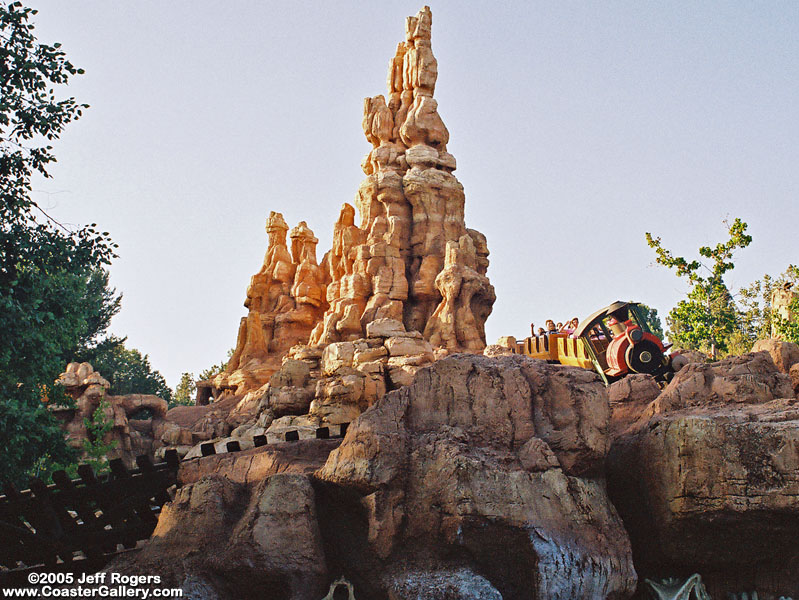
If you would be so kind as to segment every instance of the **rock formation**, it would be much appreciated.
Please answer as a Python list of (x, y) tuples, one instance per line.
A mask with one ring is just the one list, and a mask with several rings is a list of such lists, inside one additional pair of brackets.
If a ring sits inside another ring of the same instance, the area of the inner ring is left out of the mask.
[[(648, 578), (661, 596), (686, 584), (699, 595), (703, 581), (714, 598), (799, 596), (799, 403), (799, 347), (777, 340), (758, 342), (753, 353), (709, 364), (702, 355), (683, 353), (681, 369), (663, 391), (649, 375), (631, 375), (605, 388), (593, 372), (508, 354), (517, 344), (511, 337), (485, 349), (484, 326), (495, 296), (486, 275), (488, 252), (484, 236), (464, 226), (464, 190), (453, 174), (456, 160), (447, 152), (448, 135), (433, 98), (438, 68), (430, 46), (431, 13), (427, 7), (406, 22), (406, 35), (389, 66), (388, 95), (365, 99), (363, 128), (372, 149), (362, 163), (366, 175), (353, 206), (345, 204), (334, 227), (333, 246), (318, 265), (313, 234), (303, 222), (290, 232), (291, 253), (286, 243), (288, 228), (280, 213), (269, 214), (269, 246), (263, 267), (251, 280), (236, 348), (227, 371), (202, 387), (218, 401), (205, 406), (165, 408), (159, 399), (137, 401), (156, 412), (147, 441), (130, 419), (136, 402), (104, 395), (108, 384), (87, 365), (71, 365), (62, 380), (78, 404), (67, 420), (73, 442), (86, 438), (83, 421), (106, 396), (112, 407), (115, 433), (127, 452), (170, 445), (183, 454), (174, 501), (162, 511), (155, 534), (140, 551), (119, 556), (108, 572), (162, 575), (161, 587), (181, 586), (188, 598), (437, 600), (622, 599), (645, 593), (635, 582)], [(200, 458), (199, 442), (210, 441), (219, 450), (235, 439), (243, 451)], [(315, 439), (320, 425), (340, 433), (349, 422), (344, 439)]]
[[(799, 406), (789, 377), (776, 366), (769, 353), (762, 351), (713, 363), (686, 365), (657, 397), (644, 407), (639, 402), (637, 419), (629, 402), (627, 410), (613, 413), (621, 421), (612, 428), (617, 432), (608, 460), (610, 494), (632, 538), (635, 562), (640, 577), (660, 578), (699, 572), (714, 599), (736, 591), (758, 589), (760, 597), (799, 596), (799, 587), (795, 574), (799, 568), (799, 554), (795, 542), (799, 529)], [(779, 348), (784, 357), (799, 351), (795, 346), (791, 349)], [(652, 397), (650, 390), (639, 396)]]
[(121, 458), (128, 467), (135, 467), (135, 457), (144, 454), (152, 456), (164, 444), (160, 439), (166, 425), (167, 402), (155, 395), (135, 394), (116, 396), (107, 394), (110, 384), (88, 363), (69, 363), (57, 382), (75, 402), (74, 407), (54, 406), (49, 407), (63, 423), (68, 444), (83, 454), (85, 441), (92, 441), (86, 423), (91, 421), (98, 408), (105, 400), (104, 418), (113, 424), (110, 430), (101, 442), (115, 445), (108, 453), (108, 459)]
[[(523, 600), (529, 598), (627, 598), (637, 584), (628, 538), (604, 489), (603, 464), (608, 445), (609, 410), (606, 390), (593, 373), (576, 368), (558, 367), (520, 356), (493, 358), (459, 355), (440, 360), (419, 372), (411, 384), (384, 396), (352, 424), (343, 440), (311, 440), (271, 445), (232, 456), (215, 456), (181, 464), (176, 500), (162, 512), (155, 534), (140, 552), (121, 557), (106, 570), (121, 573), (159, 573), (164, 586), (178, 586), (203, 598), (281, 598), (317, 600), (343, 575), (355, 597), (386, 600), (402, 598)], [(328, 367), (344, 368), (349, 352), (337, 350), (324, 359)], [(303, 374), (287, 373), (279, 375), (300, 385)]]
[(262, 387), (279, 367), (287, 350), (298, 343), (319, 346), (367, 338), (367, 324), (383, 318), (401, 322), (406, 332), (420, 332), (437, 350), (481, 352), (485, 346), (484, 324), (492, 309), (496, 294), (486, 276), (488, 251), (485, 236), (465, 226), (463, 188), (453, 174), (456, 159), (445, 149), (450, 136), (440, 117), (433, 97), (438, 67), (431, 48), (431, 13), (427, 7), (406, 22), (406, 35), (389, 64), (388, 103), (383, 95), (364, 100), (363, 131), (373, 147), (362, 163), (366, 178), (359, 188), (355, 203), (361, 218), (357, 225), (355, 207), (345, 203), (334, 227), (333, 246), (319, 266), (314, 252), (317, 241), (304, 222), (291, 232), (292, 254), (285, 245), (288, 227), (280, 214), (272, 212), (267, 222), (269, 246), (262, 269), (252, 278), (245, 303), (250, 312), (241, 322), (236, 347), (225, 373), (202, 386), (204, 402), (213, 386), (216, 398), (227, 389), (239, 394)]
[(388, 103), (383, 95), (364, 99), (363, 131), (373, 147), (362, 163), (366, 178), (358, 190), (356, 201), (361, 225), (355, 225), (355, 209), (346, 203), (334, 228), (334, 245), (327, 262), (331, 282), (327, 289), (328, 310), (310, 338), (312, 344), (346, 341), (364, 337), (367, 323), (385, 317), (403, 322), (407, 330), (421, 332), (434, 346), (453, 351), (481, 352), (485, 344), (484, 325), (496, 297), (485, 274), (488, 267), (486, 237), (464, 225), (464, 189), (453, 174), (456, 159), (445, 149), (450, 135), (438, 113), (434, 93), (438, 67), (431, 48), (431, 12), (428, 7), (406, 21), (406, 34), (388, 68)]
[(374, 320), (367, 325), (366, 337), (350, 341), (334, 342), (322, 348), (296, 346), (289, 351), (279, 370), (273, 374), (261, 397), (257, 422), (252, 426), (243, 425), (233, 432), (237, 436), (251, 439), (253, 435), (265, 433), (269, 439), (279, 439), (286, 430), (298, 430), (301, 437), (314, 437), (317, 427), (334, 426), (351, 422), (387, 392), (408, 384), (419, 369), (434, 360), (433, 347), (419, 332), (407, 332), (401, 321), (384, 318)]
[(291, 253), (286, 244), (287, 225), (281, 214), (272, 211), (265, 225), (269, 241), (262, 268), (252, 278), (246, 294), (245, 307), (249, 309), (248, 317), (242, 318), (234, 352), (229, 361), (225, 372), (215, 378), (212, 384), (219, 390), (231, 389), (244, 392), (262, 386), (279, 366), (286, 351), (294, 345), (307, 342), (310, 333), (328, 305), (325, 299), (326, 273), (317, 263), (316, 254), (317, 239), (304, 221), (290, 231)]
[(291, 231), (291, 254), (286, 244), (287, 225), (279, 213), (272, 212), (267, 222), (269, 245), (262, 269), (252, 278), (245, 303), (250, 312), (241, 322), (236, 347), (225, 372), (208, 382), (198, 382), (198, 405), (213, 398), (237, 397), (236, 407), (227, 421), (234, 436), (245, 441), (264, 433), (274, 439), (290, 428), (309, 436), (319, 427), (350, 422), (386, 392), (409, 383), (419, 368), (451, 352), (482, 352), (485, 347), (485, 323), (496, 297), (487, 276), (488, 250), (485, 236), (465, 226), (463, 188), (453, 174), (456, 160), (445, 150), (449, 137), (433, 97), (438, 67), (430, 46), (431, 14), (427, 7), (406, 22), (406, 35), (389, 64), (388, 103), (382, 95), (365, 99), (363, 130), (372, 147), (362, 165), (366, 175), (355, 200), (360, 219), (356, 224), (356, 208), (345, 203), (334, 227), (332, 248), (318, 265), (315, 253), (317, 240), (304, 222)]
[(322, 530), (332, 537), (351, 535), (338, 551), (339, 567), (365, 598), (408, 597), (392, 591), (413, 590), (412, 598), (474, 597), (437, 595), (436, 591), (465, 581), (486, 589), (486, 598), (592, 598), (625, 597), (634, 590), (636, 580), (627, 537), (601, 483), (608, 438), (609, 407), (605, 388), (594, 374), (582, 369), (558, 367), (521, 356), (490, 358), (462, 355), (446, 358), (419, 372), (409, 386), (388, 394), (350, 426), (343, 444), (335, 450), (317, 476), (331, 486), (325, 489), (328, 512), (339, 515), (341, 523), (327, 521)]
[(163, 582), (183, 588), (185, 597), (215, 599), (231, 598), (279, 600), (319, 600), (330, 584), (316, 514), (314, 491), (307, 476), (290, 473), (275, 473), (249, 486), (215, 474), (179, 489), (173, 502), (163, 510), (151, 540), (138, 556), (125, 558), (110, 567), (110, 571), (126, 574), (159, 574)]

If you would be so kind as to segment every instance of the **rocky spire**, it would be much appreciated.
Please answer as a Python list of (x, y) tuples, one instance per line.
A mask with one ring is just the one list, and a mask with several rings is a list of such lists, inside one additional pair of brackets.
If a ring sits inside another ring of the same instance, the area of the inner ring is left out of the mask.
[[(329, 309), (311, 336), (311, 343), (327, 343), (363, 337), (367, 323), (379, 318), (401, 319), (408, 330), (421, 332), (436, 345), (451, 351), (480, 351), (485, 344), (484, 324), (495, 299), (493, 288), (485, 276), (488, 252), (484, 236), (465, 227), (463, 187), (453, 174), (456, 159), (446, 151), (450, 135), (439, 114), (434, 92), (439, 67), (431, 49), (431, 12), (427, 6), (414, 17), (407, 18), (405, 35), (388, 67), (388, 104), (382, 95), (364, 99), (363, 131), (373, 147), (361, 163), (366, 176), (359, 188), (355, 203), (362, 219), (359, 227), (354, 225), (354, 209), (346, 204), (334, 231), (334, 246), (328, 266), (331, 283), (328, 289)], [(454, 254), (456, 262), (448, 266), (455, 271), (471, 270), (469, 302), (457, 304), (455, 296), (447, 300), (435, 280), (444, 269), (447, 244), (453, 242), (460, 247), (463, 236), (472, 237), (470, 250)], [(474, 265), (482, 265), (482, 273), (463, 263), (467, 255)], [(460, 309), (451, 312), (456, 303)]]
[(282, 356), (291, 346), (306, 342), (313, 327), (319, 321), (327, 306), (325, 297), (326, 273), (316, 262), (316, 246), (318, 240), (304, 221), (291, 230), (291, 254), (286, 243), (288, 228), (282, 214), (272, 211), (266, 221), (266, 230), (269, 240), (267, 250), (262, 267), (252, 278), (247, 290), (244, 306), (249, 309), (248, 315), (241, 320), (236, 347), (225, 372), (214, 380), (217, 388), (260, 387), (280, 365)]
[(453, 174), (457, 161), (447, 150), (449, 133), (440, 116), (434, 94), (439, 69), (431, 48), (431, 10), (427, 7), (406, 21), (405, 37), (388, 63), (388, 103), (383, 95), (365, 99), (362, 129), (372, 148), (361, 163), (366, 177), (357, 190), (354, 205), (344, 204), (333, 230), (333, 246), (319, 265), (314, 252), (318, 241), (304, 221), (290, 231), (291, 253), (286, 244), (287, 225), (279, 213), (271, 212), (266, 224), (270, 243), (262, 269), (252, 278), (245, 303), (250, 312), (241, 322), (237, 344), (226, 373), (215, 379), (214, 386), (242, 391), (259, 387), (281, 366), (281, 360), (293, 345), (324, 346), (369, 338), (367, 325), (386, 322), (411, 339), (426, 338), (415, 364), (399, 364), (397, 355), (391, 366), (398, 382), (407, 371), (432, 358), (433, 348), (439, 357), (450, 352), (480, 352), (485, 346), (484, 326), (496, 296), (487, 276), (488, 251), (484, 235), (465, 226), (463, 187)]

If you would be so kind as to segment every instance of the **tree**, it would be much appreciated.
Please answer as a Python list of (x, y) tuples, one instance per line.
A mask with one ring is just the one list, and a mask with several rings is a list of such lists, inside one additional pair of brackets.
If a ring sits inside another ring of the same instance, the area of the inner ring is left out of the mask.
[(232, 348), (228, 350), (226, 360), (210, 367), (200, 372), (198, 380), (202, 381), (211, 379), (220, 373), (226, 370), (229, 361), (233, 354), (235, 349)]
[(79, 362), (89, 362), (110, 384), (109, 394), (113, 395), (140, 394), (155, 394), (168, 402), (172, 401), (172, 392), (161, 373), (153, 369), (150, 363), (148, 355), (143, 355), (138, 349), (129, 349), (125, 347), (126, 338), (111, 335), (94, 345), (83, 349), (76, 354), (75, 360)]
[(732, 260), (735, 250), (747, 247), (753, 238), (746, 234), (747, 224), (737, 217), (731, 225), (726, 221), (729, 236), (728, 240), (713, 247), (703, 246), (699, 248), (699, 255), (708, 261), (696, 260), (688, 261), (683, 257), (676, 257), (662, 246), (661, 239), (646, 233), (647, 244), (656, 251), (656, 262), (676, 271), (677, 276), (686, 278), (692, 286), (687, 299), (680, 301), (667, 318), (669, 337), (673, 343), (684, 348), (701, 350), (709, 354), (712, 359), (717, 359), (718, 353), (727, 351), (729, 340), (736, 330), (738, 316), (733, 298), (724, 280), (724, 275), (734, 267)]
[[(799, 267), (790, 264), (786, 271), (773, 281), (772, 285), (764, 293), (765, 298), (767, 294), (769, 313), (769, 334), (774, 333), (778, 338), (799, 344), (799, 294), (796, 290), (799, 279)], [(791, 292), (791, 299), (787, 307), (789, 313), (787, 318), (782, 316), (771, 304), (773, 292), (779, 288), (784, 288)], [(769, 276), (765, 275), (764, 280)]]
[(645, 304), (639, 303), (639, 307), (642, 312), (644, 320), (653, 334), (662, 339), (664, 336), (661, 319), (658, 315), (657, 309), (652, 308)]
[[(103, 398), (93, 413), (91, 419), (85, 417), (84, 421), (88, 434), (88, 439), (83, 440), (83, 450), (86, 457), (85, 462), (90, 465), (97, 475), (108, 470), (108, 453), (117, 447), (119, 441), (113, 440), (105, 443), (105, 437), (112, 429), (114, 424), (109, 402)], [(74, 478), (77, 474), (77, 465), (69, 465), (69, 470)]]
[(48, 45), (37, 42), (30, 19), (37, 12), (17, 2), (0, 4), (0, 332), (0, 446), (4, 460), (0, 464), (0, 479), (20, 483), (39, 458), (46, 455), (53, 460), (66, 461), (71, 456), (59, 427), (40, 399), (58, 393), (50, 387), (77, 348), (100, 337), (119, 308), (119, 298), (108, 286), (108, 276), (103, 269), (114, 256), (115, 246), (106, 232), (99, 232), (94, 224), (72, 231), (51, 218), (31, 197), (31, 180), (34, 174), (49, 178), (48, 167), (55, 159), (47, 142), (58, 138), (66, 125), (80, 116), (86, 105), (78, 104), (74, 98), (57, 99), (53, 86), (67, 83), (70, 77), (82, 73), (68, 61), (59, 44)]
[(184, 372), (181, 376), (180, 380), (174, 391), (170, 405), (170, 408), (179, 405), (192, 405), (195, 403), (194, 394), (196, 390), (195, 379), (193, 373)]

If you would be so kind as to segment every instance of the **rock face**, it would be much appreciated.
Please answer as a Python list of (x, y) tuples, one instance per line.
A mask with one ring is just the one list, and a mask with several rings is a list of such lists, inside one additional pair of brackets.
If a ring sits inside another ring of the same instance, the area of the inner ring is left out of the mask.
[(215, 599), (232, 598), (282, 600), (306, 600), (323, 598), (329, 579), (316, 516), (314, 491), (306, 475), (278, 472), (251, 486), (233, 482), (222, 475), (212, 475), (179, 489), (173, 502), (165, 507), (151, 539), (138, 555), (121, 559), (109, 567), (108, 571), (126, 574), (156, 573), (161, 576), (161, 586), (182, 587), (188, 597)]
[(135, 456), (145, 454), (152, 456), (158, 448), (164, 446), (160, 436), (166, 425), (167, 402), (156, 396), (140, 394), (117, 396), (106, 394), (111, 385), (88, 363), (69, 363), (57, 382), (75, 402), (75, 408), (51, 406), (51, 410), (63, 421), (68, 445), (83, 452), (84, 444), (91, 437), (85, 422), (90, 421), (101, 404), (105, 401), (104, 418), (112, 423), (112, 427), (102, 440), (106, 444), (114, 444), (114, 448), (109, 451), (108, 459), (121, 458), (129, 468), (135, 467)]
[[(118, 558), (106, 570), (124, 574), (158, 573), (162, 586), (181, 587), (187, 597), (318, 600), (344, 576), (348, 597), (387, 600), (417, 598), (436, 600), (627, 598), (636, 585), (629, 540), (605, 492), (603, 465), (608, 445), (609, 406), (605, 388), (591, 371), (555, 366), (521, 356), (492, 358), (459, 354), (439, 361), (419, 371), (411, 384), (385, 395), (352, 424), (344, 440), (311, 440), (272, 445), (235, 454), (214, 456), (181, 464), (175, 500), (164, 508), (153, 536), (141, 550)], [(350, 351), (338, 349), (323, 359), (327, 369), (345, 369)], [(305, 370), (298, 366), (275, 375), (291, 384), (302, 384)], [(390, 322), (370, 333), (399, 334)]]
[(486, 276), (488, 251), (484, 235), (464, 226), (464, 189), (453, 174), (456, 159), (445, 149), (450, 136), (438, 112), (434, 94), (438, 65), (431, 48), (431, 13), (428, 7), (406, 21), (406, 35), (389, 64), (387, 101), (382, 95), (364, 99), (363, 131), (373, 148), (361, 163), (367, 177), (359, 188), (356, 203), (360, 216), (360, 225), (355, 225), (355, 209), (345, 203), (335, 227), (333, 248), (326, 258), (330, 281), (326, 294), (330, 307), (311, 335), (311, 344), (345, 341), (364, 337), (368, 322), (385, 317), (403, 322), (408, 331), (420, 331), (434, 346), (453, 351), (481, 352), (485, 344), (484, 325), (494, 303), (495, 293)]
[(752, 352), (756, 352), (765, 351), (769, 353), (773, 361), (779, 370), (783, 373), (789, 373), (792, 366), (799, 363), (799, 346), (796, 344), (775, 339), (764, 339), (756, 341), (752, 348)]
[[(371, 322), (385, 318), (403, 323), (403, 331), (423, 333), (425, 339), (442, 352), (481, 352), (485, 346), (485, 323), (495, 300), (494, 290), (486, 276), (489, 255), (485, 236), (465, 226), (463, 188), (453, 174), (456, 159), (445, 149), (450, 136), (438, 113), (434, 93), (438, 65), (431, 49), (431, 11), (426, 7), (406, 22), (406, 35), (389, 64), (388, 103), (383, 95), (364, 100), (363, 131), (373, 147), (362, 163), (366, 178), (359, 188), (355, 203), (361, 218), (356, 225), (356, 208), (345, 203), (334, 227), (333, 246), (318, 266), (315, 255), (316, 238), (304, 222), (291, 231), (292, 252), (286, 246), (287, 225), (279, 213), (272, 212), (267, 222), (269, 245), (262, 269), (252, 278), (245, 303), (250, 312), (241, 322), (236, 347), (225, 372), (213, 380), (215, 398), (228, 389), (240, 395), (264, 385), (279, 367), (287, 350), (298, 343), (319, 346), (373, 337), (366, 331)], [(209, 393), (204, 384), (203, 402)]]
[(325, 299), (326, 273), (316, 262), (316, 247), (318, 240), (304, 221), (290, 231), (291, 253), (286, 244), (287, 225), (281, 214), (272, 211), (267, 219), (266, 230), (270, 241), (262, 268), (252, 278), (248, 288), (244, 305), (249, 309), (249, 314), (241, 320), (236, 347), (228, 363), (226, 371), (215, 378), (214, 385), (219, 390), (249, 391), (263, 385), (280, 365), (282, 356), (294, 345), (307, 342), (309, 334), (328, 306)]
[(631, 374), (611, 384), (608, 388), (609, 399), (612, 413), (611, 424), (611, 436), (615, 438), (640, 418), (647, 406), (660, 395), (661, 390), (654, 378), (646, 374)]
[(789, 377), (777, 369), (768, 352), (759, 352), (708, 364), (691, 364), (683, 368), (657, 398), (640, 411), (638, 420), (625, 413), (625, 422), (635, 421), (615, 438), (608, 460), (609, 492), (632, 538), (636, 567), (641, 577), (659, 578), (677, 574), (701, 573), (713, 598), (746, 590), (758, 590), (761, 597), (799, 595), (797, 573), (799, 554), (795, 542), (799, 527), (799, 409)]
[(519, 356), (493, 358), (461, 355), (440, 360), (417, 374), (412, 384), (385, 396), (351, 425), (342, 444), (316, 475), (326, 483), (326, 510), (339, 515), (339, 523), (325, 521), (329, 537), (355, 537), (340, 546), (337, 566), (365, 597), (409, 597), (389, 594), (394, 589), (413, 590), (412, 597), (465, 598), (482, 596), (446, 595), (436, 590), (455, 589), (465, 580), (487, 597), (520, 598), (621, 598), (633, 592), (636, 581), (628, 539), (602, 484), (603, 463), (608, 444), (609, 407), (605, 389), (594, 374), (580, 369), (556, 366)]

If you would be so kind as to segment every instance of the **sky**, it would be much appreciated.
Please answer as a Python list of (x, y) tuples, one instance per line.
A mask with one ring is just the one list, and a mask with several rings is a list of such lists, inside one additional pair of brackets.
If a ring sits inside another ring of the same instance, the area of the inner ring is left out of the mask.
[[(655, 262), (644, 233), (651, 232), (678, 255), (695, 258), (699, 246), (726, 240), (725, 219), (743, 218), (755, 241), (738, 254), (727, 282), (735, 288), (799, 262), (799, 179), (799, 2), (433, 2), (432, 46), (440, 67), (435, 96), (450, 134), (448, 149), (459, 161), (455, 174), (466, 189), (466, 225), (486, 234), (491, 255), (488, 274), (498, 297), (486, 326), (489, 344), (502, 335), (526, 336), (531, 322), (583, 317), (617, 299), (642, 301), (666, 314), (688, 291), (687, 285)], [(404, 19), (423, 6), (405, 1), (262, 2), (30, 0), (38, 10), (35, 33), (42, 42), (61, 42), (73, 63), (87, 71), (60, 91), (92, 106), (56, 143), (52, 179), (34, 181), (34, 197), (57, 220), (75, 225), (96, 223), (120, 245), (111, 269), (111, 284), (123, 294), (122, 307), (110, 329), (143, 352), (174, 387), (182, 372), (196, 373), (223, 360), (235, 341), (249, 278), (260, 269), (267, 244), (264, 222), (270, 210), (281, 211), (290, 227), (304, 219), (319, 238), (318, 259), (330, 248), (333, 225), (343, 202), (352, 202), (364, 176), (359, 163), (370, 147), (361, 130), (363, 97), (385, 94), (387, 65), (404, 33)]]

